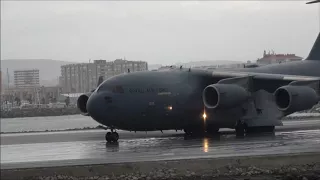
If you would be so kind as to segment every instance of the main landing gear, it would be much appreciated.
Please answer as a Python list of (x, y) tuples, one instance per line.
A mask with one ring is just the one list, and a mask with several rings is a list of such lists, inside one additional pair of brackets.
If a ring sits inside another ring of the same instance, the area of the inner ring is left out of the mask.
[(244, 123), (239, 120), (237, 123), (236, 128), (235, 126), (236, 136), (239, 137), (243, 137), (245, 134), (245, 132), (247, 128), (246, 124)]
[(118, 133), (113, 131), (112, 129), (111, 132), (107, 132), (105, 136), (106, 141), (109, 143), (116, 143), (118, 141), (119, 137)]
[(275, 126), (260, 126), (252, 127), (248, 127), (244, 122), (238, 121), (236, 127), (235, 126), (236, 136), (238, 137), (242, 137), (246, 134), (267, 133), (274, 133), (275, 129)]

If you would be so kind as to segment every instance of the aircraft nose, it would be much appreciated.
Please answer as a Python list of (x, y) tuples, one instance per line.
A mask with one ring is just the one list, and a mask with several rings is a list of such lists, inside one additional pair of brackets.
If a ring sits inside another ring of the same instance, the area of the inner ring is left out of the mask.
[(98, 93), (94, 92), (89, 98), (86, 107), (89, 114), (92, 118), (99, 122), (103, 121), (108, 113), (109, 112), (106, 112), (108, 109), (113, 103), (113, 98), (111, 94), (109, 93)]

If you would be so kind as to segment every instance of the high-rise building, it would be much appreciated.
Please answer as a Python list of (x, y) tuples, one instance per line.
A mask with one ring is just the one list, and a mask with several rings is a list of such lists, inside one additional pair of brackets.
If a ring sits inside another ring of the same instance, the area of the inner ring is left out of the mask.
[(16, 88), (25, 88), (36, 87), (40, 87), (39, 78), (39, 70), (37, 69), (32, 69), (30, 70), (15, 70), (14, 73), (14, 84)]
[(59, 79), (59, 83), (64, 93), (81, 93), (90, 91), (96, 88), (99, 77), (101, 76), (105, 79), (120, 74), (128, 72), (144, 71), (148, 70), (148, 66), (147, 62), (141, 61), (131, 61), (119, 59), (114, 60), (116, 61), (107, 62), (106, 60), (96, 60), (92, 63), (86, 63), (70, 64), (61, 66), (61, 76)]

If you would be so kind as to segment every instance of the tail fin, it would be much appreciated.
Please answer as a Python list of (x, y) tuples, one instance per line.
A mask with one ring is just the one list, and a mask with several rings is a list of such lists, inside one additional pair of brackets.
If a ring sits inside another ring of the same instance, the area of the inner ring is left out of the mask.
[[(97, 84), (97, 87), (102, 83), (104, 79), (103, 76), (99, 76)], [(96, 89), (97, 88), (93, 89), (92, 88), (91, 92), (94, 92)]]
[(319, 60), (320, 62), (320, 33), (319, 33), (317, 38), (307, 58), (305, 59), (308, 60)]
[(99, 76), (98, 80), (97, 87), (103, 82), (103, 76)]

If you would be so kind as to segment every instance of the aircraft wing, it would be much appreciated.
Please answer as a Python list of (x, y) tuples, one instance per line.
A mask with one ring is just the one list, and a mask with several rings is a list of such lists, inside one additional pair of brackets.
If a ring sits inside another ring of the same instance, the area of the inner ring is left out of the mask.
[(265, 99), (262, 101), (267, 101), (271, 100), (275, 102), (280, 110), (288, 114), (302, 110), (309, 109), (320, 101), (320, 77), (303, 76), (279, 74), (260, 73), (250, 72), (224, 71), (218, 71), (208, 72), (206, 73), (210, 73), (211, 78), (215, 79), (215, 83), (206, 86), (203, 92), (203, 101), (206, 107), (210, 109), (223, 109), (233, 107), (244, 102), (248, 99), (252, 99), (258, 91), (263, 91), (272, 94), (273, 98), (269, 99)]
[(279, 74), (262, 73), (248, 72), (227, 71), (226, 71), (214, 71), (213, 73), (212, 71), (212, 76), (217, 77), (225, 78), (238, 77), (247, 77), (245, 76), (251, 77), (254, 79), (258, 79), (275, 80), (292, 81), (312, 81), (316, 80), (319, 81), (320, 79), (320, 77), (304, 76), (291, 75)]
[(224, 82), (235, 84), (239, 82), (243, 83), (243, 79), (245, 79), (246, 83), (245, 85), (241, 85), (242, 87), (246, 86), (245, 89), (252, 91), (256, 91), (260, 89), (263, 89), (271, 93), (273, 93), (282, 86), (289, 85), (302, 85), (310, 87), (314, 89), (320, 97), (320, 77), (294, 75), (278, 74), (263, 73), (249, 72), (227, 71), (212, 71), (212, 77), (220, 79), (219, 83), (226, 83)]

